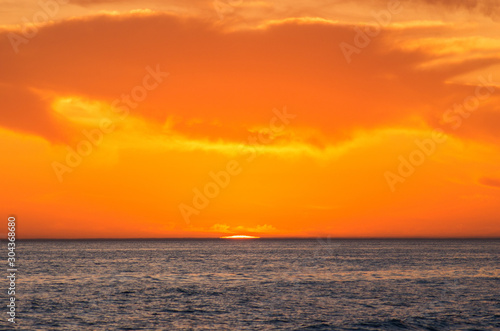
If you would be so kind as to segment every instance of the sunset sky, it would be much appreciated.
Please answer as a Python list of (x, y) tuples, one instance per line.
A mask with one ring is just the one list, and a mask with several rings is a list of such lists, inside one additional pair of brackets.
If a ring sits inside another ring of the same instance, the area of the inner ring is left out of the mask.
[(1, 215), (17, 217), (17, 238), (67, 238), (218, 237), (238, 234), (265, 237), (500, 237), (500, 8), (494, 0), (419, 0), (395, 2), (391, 0), (283, 1), (252, 0), (188, 1), (41, 0), (0, 1), (0, 183)]

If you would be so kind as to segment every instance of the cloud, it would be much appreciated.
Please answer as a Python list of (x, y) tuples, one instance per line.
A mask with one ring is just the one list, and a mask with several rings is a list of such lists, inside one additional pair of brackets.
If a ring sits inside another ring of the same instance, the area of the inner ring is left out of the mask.
[(274, 226), (266, 224), (262, 225), (257, 225), (252, 227), (244, 226), (230, 226), (226, 224), (214, 224), (210, 229), (211, 232), (228, 233), (235, 234), (242, 233), (265, 234), (273, 233), (277, 231), (277, 230)]
[(471, 12), (478, 12), (485, 15), (495, 19), (499, 18), (500, 11), (500, 7), (498, 5), (498, 1), (494, 0), (423, 0), (423, 2), (431, 5), (438, 6), (442, 6), (452, 10), (461, 9), (465, 9)]
[[(305, 142), (323, 146), (352, 138), (355, 130), (408, 124), (410, 118), (421, 117), (433, 125), (433, 118), (444, 111), (453, 102), (464, 98), (469, 93), (468, 86), (447, 84), (452, 77), (484, 68), (500, 62), (499, 58), (486, 53), (479, 57), (425, 69), (420, 66), (436, 58), (432, 47), (411, 50), (394, 45), (395, 38), (403, 38), (405, 31), (414, 35), (414, 27), (383, 30), (348, 66), (339, 46), (341, 42), (354, 43), (355, 32), (352, 25), (330, 24), (315, 20), (288, 20), (257, 29), (228, 30), (223, 26), (198, 19), (151, 12), (142, 12), (119, 15), (102, 15), (68, 20), (41, 27), (36, 37), (21, 46), (20, 54), (14, 53), (4, 30), (0, 40), (0, 83), (10, 88), (11, 100), (28, 102), (32, 88), (42, 97), (34, 104), (19, 107), (11, 119), (12, 108), (0, 108), (0, 125), (13, 130), (23, 130), (42, 136), (51, 141), (58, 141), (59, 131), (79, 134), (66, 120), (59, 121), (51, 106), (57, 99), (74, 96), (109, 104), (142, 82), (146, 67), (158, 65), (170, 74), (168, 81), (150, 93), (130, 115), (161, 125), (173, 118), (177, 119), (170, 129), (188, 138), (242, 142), (251, 128), (268, 126), (273, 108), (285, 106), (301, 120), (293, 123), (300, 133), (312, 128), (315, 133), (312, 137), (295, 137)], [(432, 33), (432, 27), (426, 26), (424, 34)], [(438, 26), (440, 32), (454, 28)], [(34, 123), (28, 118), (40, 118)]]
[(483, 184), (484, 185), (496, 188), (500, 188), (500, 180), (499, 178), (483, 177), (479, 179), (479, 183)]
[(214, 232), (228, 233), (232, 232), (230, 230), (230, 226), (226, 224), (215, 224), (209, 229)]
[(2, 101), (2, 105), (0, 109), (0, 124), (5, 127), (10, 128), (11, 130), (34, 134), (45, 137), (53, 141), (65, 141), (67, 137), (66, 131), (71, 129), (71, 125), (61, 118), (55, 115), (49, 108), (49, 106), (44, 98), (23, 87), (8, 85), (0, 87), (0, 98)]

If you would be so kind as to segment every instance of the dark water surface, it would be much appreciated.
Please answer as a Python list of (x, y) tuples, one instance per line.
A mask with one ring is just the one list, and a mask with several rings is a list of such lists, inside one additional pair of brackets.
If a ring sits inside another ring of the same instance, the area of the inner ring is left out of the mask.
[[(24, 241), (18, 242), (17, 328), (24, 330), (321, 330), (500, 330), (500, 240), (242, 240), (228, 240)], [(1, 327), (7, 326), (4, 307)]]

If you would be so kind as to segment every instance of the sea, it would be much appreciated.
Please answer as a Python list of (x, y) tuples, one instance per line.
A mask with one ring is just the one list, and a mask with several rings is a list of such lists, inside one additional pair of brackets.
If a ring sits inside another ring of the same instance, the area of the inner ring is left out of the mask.
[[(16, 324), (8, 323), (4, 303), (0, 329), (35, 330), (500, 330), (500, 240), (351, 239), (256, 239), (240, 240), (218, 239), (110, 240), (26, 240), (17, 242)], [(6, 292), (1, 297), (8, 304)]]

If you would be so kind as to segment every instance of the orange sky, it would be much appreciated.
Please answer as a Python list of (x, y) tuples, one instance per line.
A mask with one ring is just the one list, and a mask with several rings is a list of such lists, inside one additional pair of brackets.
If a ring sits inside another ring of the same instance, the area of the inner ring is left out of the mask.
[(238, 234), (266, 237), (300, 236), (365, 237), (413, 237), (500, 236), (500, 8), (488, 0), (344, 1), (253, 1), (249, 0), (181, 1), (46, 0), (44, 6), (32, 1), (0, 1), (0, 145), (1, 215), (16, 215), (18, 238), (186, 237), (217, 237)]

